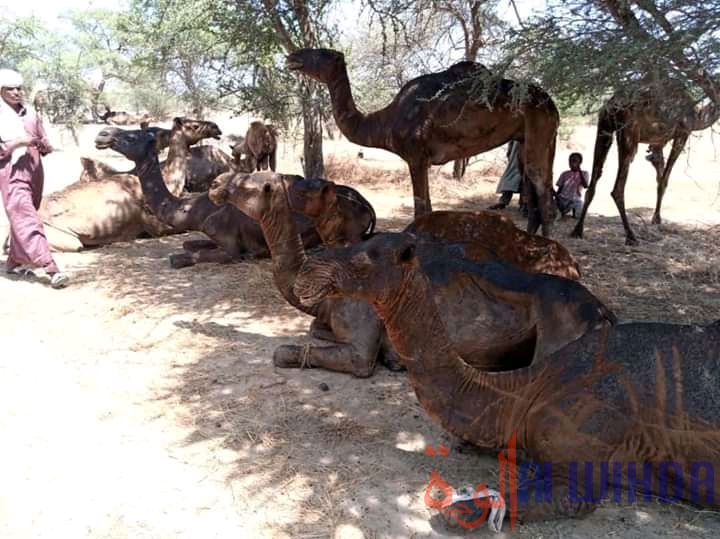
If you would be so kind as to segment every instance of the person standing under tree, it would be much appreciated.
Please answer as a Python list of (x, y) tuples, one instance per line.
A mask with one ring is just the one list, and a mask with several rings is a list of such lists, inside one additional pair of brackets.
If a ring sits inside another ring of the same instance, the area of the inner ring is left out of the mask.
[(556, 184), (558, 188), (556, 196), (556, 201), (558, 209), (563, 217), (572, 210), (572, 217), (576, 218), (576, 211), (581, 211), (583, 204), (583, 197), (582, 192), (589, 184), (587, 171), (581, 170), (580, 166), (582, 162), (582, 155), (577, 152), (572, 152), (569, 157), (569, 162), (570, 170), (564, 171), (560, 176)]
[(10, 227), (10, 242), (6, 265), (7, 273), (30, 277), (35, 276), (31, 268), (42, 268), (50, 277), (50, 283), (53, 288), (64, 288), (68, 283), (69, 277), (61, 272), (52, 256), (42, 223), (37, 213), (42, 199), (44, 173), (41, 158), (53, 151), (40, 119), (32, 108), (23, 103), (23, 79), (19, 72), (8, 69), (0, 69), (0, 157), (0, 191)]
[(519, 205), (523, 216), (527, 217), (527, 206), (523, 198), (521, 187), (523, 179), (519, 161), (518, 152), (520, 145), (517, 141), (511, 141), (508, 145), (507, 154), (508, 162), (505, 171), (499, 180), (496, 192), (501, 194), (499, 201), (495, 204), (491, 205), (488, 209), (505, 209), (510, 203), (514, 194), (519, 192), (520, 196)]

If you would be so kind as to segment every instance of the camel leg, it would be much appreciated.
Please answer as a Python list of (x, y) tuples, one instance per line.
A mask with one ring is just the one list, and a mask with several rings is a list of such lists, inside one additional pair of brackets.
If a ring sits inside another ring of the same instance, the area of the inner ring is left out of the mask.
[(634, 158), (637, 152), (639, 136), (634, 132), (625, 129), (617, 133), (618, 153), (618, 171), (615, 184), (611, 193), (619, 212), (626, 234), (626, 245), (637, 245), (638, 242), (630, 226), (626, 213), (624, 197), (624, 192), (630, 165)]
[[(524, 166), (524, 173), (530, 185), (527, 232), (535, 235), (541, 223), (543, 236), (550, 237), (552, 233), (552, 227), (556, 217), (556, 209), (552, 195), (553, 180), (552, 175), (552, 169), (555, 152), (557, 126), (544, 121), (539, 122), (530, 122), (526, 128), (525, 139), (520, 149), (525, 151)], [(537, 205), (533, 208), (532, 202), (535, 197)]]
[(416, 161), (418, 162), (409, 163), (414, 201), (414, 214), (415, 218), (432, 212), (429, 188), (429, 180), (428, 176), (429, 168), (429, 163), (426, 161)]
[(196, 252), (202, 250), (209, 250), (218, 248), (218, 245), (214, 241), (210, 240), (189, 240), (184, 242), (183, 243), (183, 249), (192, 252)]
[[(666, 163), (661, 176), (658, 176), (657, 193), (656, 208), (652, 220), (652, 224), (661, 224), (661, 207), (663, 198), (668, 184), (670, 173), (677, 159), (684, 148), (688, 137), (686, 133), (673, 139), (673, 143)], [(662, 148), (660, 154), (662, 157)]]
[(277, 348), (273, 356), (274, 366), (281, 368), (293, 368), (306, 367), (321, 368), (332, 371), (348, 373), (360, 378), (367, 378), (373, 374), (379, 351), (382, 325), (369, 304), (353, 300), (339, 300), (335, 305), (330, 319), (334, 337), (338, 344), (330, 346), (312, 346), (285, 345)]
[(583, 238), (584, 221), (590, 205), (595, 195), (597, 184), (602, 174), (607, 155), (612, 144), (612, 132), (598, 125), (594, 151), (592, 171), (590, 183), (585, 195), (583, 206), (580, 215), (576, 224), (570, 235), (575, 238)]
[(381, 345), (379, 359), (382, 364), (391, 371), (396, 372), (401, 372), (406, 370), (401, 361), (399, 355), (395, 350), (390, 341), (386, 331), (383, 329), (381, 340)]

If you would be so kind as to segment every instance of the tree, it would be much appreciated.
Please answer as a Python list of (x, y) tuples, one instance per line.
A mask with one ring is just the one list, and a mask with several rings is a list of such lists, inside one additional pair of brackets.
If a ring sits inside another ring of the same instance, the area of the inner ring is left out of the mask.
[(718, 71), (720, 67), (720, 3), (713, 1), (640, 0), (632, 2), (624, 0), (552, 0), (545, 15), (530, 21), (511, 36), (510, 58), (518, 69), (534, 72), (548, 91), (565, 107), (580, 103), (588, 113), (602, 104), (600, 99), (614, 92), (631, 96), (642, 89), (650, 87), (661, 96), (668, 88), (682, 84), (690, 94), (700, 99), (703, 95), (718, 103)]

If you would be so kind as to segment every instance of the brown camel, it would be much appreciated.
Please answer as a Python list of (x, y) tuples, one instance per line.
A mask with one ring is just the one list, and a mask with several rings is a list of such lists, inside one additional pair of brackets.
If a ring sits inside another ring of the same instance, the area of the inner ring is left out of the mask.
[[(550, 236), (556, 209), (552, 199), (552, 170), (559, 119), (559, 114), (550, 96), (536, 85), (528, 85), (528, 98), (515, 108), (512, 93), (518, 87), (512, 80), (495, 78), (482, 64), (466, 61), (455, 64), (444, 71), (421, 76), (406, 83), (389, 105), (378, 111), (363, 115), (355, 106), (343, 54), (330, 49), (302, 49), (287, 56), (288, 68), (327, 85), (331, 96), (334, 118), (340, 130), (350, 141), (364, 146), (382, 148), (398, 155), (407, 162), (411, 174), (416, 218), (432, 211), (428, 181), (428, 167), (485, 152), (513, 140), (521, 141), (521, 154), (528, 186), (536, 195), (530, 197), (528, 232), (535, 233), (541, 223), (543, 236)], [(469, 97), (487, 89), (489, 101)]]
[[(497, 283), (480, 284), (455, 277), (450, 271), (435, 271), (437, 265), (451, 260), (458, 265), (471, 262), (463, 256), (463, 246), (456, 244), (429, 241), (421, 243), (420, 250), (424, 268), (432, 275), (436, 301), (453, 333), (453, 341), (468, 357), (483, 357), (482, 367), (492, 370), (512, 364), (527, 364), (533, 357), (554, 351), (596, 325), (616, 321), (611, 312), (578, 282), (550, 275), (528, 274), (503, 263), (490, 266), (497, 275)], [(315, 317), (311, 331), (314, 336), (332, 342), (330, 346), (280, 346), (274, 351), (273, 362), (278, 367), (313, 366), (365, 377), (372, 376), (378, 355), (392, 366), (394, 352), (386, 343), (383, 325), (366, 302), (347, 299), (333, 299), (301, 306), (292, 290), (297, 273), (306, 261), (306, 255), (292, 219), (286, 175), (240, 175), (219, 177), (210, 191), (210, 198), (218, 204), (231, 203), (259, 222), (271, 251), (275, 281), (280, 291), (290, 304)], [(515, 287), (522, 287), (522, 293), (515, 293)], [(483, 257), (492, 259), (490, 252)]]
[[(147, 204), (158, 219), (178, 232), (197, 230), (207, 235), (212, 240), (186, 241), (183, 246), (186, 252), (169, 256), (171, 267), (180, 268), (203, 262), (227, 263), (250, 258), (265, 257), (269, 255), (268, 248), (259, 225), (232, 205), (215, 206), (206, 193), (194, 193), (177, 196), (168, 191), (164, 183), (152, 134), (143, 130), (124, 130), (112, 127), (103, 129), (95, 138), (95, 144), (98, 149), (110, 148), (134, 162)], [(294, 218), (302, 232), (304, 246), (309, 248), (318, 245), (320, 241), (310, 220), (296, 213)], [(187, 158), (187, 145), (183, 132), (184, 119), (175, 117), (171, 140), (180, 148), (186, 149), (183, 157)], [(219, 177), (235, 177), (238, 173), (228, 172)]]
[[(633, 161), (640, 143), (648, 143), (648, 159), (656, 170), (657, 193), (655, 210), (652, 219), (653, 224), (661, 224), (661, 203), (675, 162), (683, 150), (691, 132), (704, 130), (712, 125), (720, 116), (720, 112), (713, 102), (698, 110), (685, 92), (681, 90), (659, 95), (655, 92), (643, 91), (638, 98), (629, 99), (616, 95), (610, 98), (600, 111), (598, 120), (591, 180), (579, 220), (571, 233), (572, 237), (583, 238), (584, 221), (595, 192), (615, 132), (618, 148), (618, 170), (612, 196), (618, 209), (625, 231), (627, 245), (637, 245), (637, 240), (631, 228), (626, 214), (624, 192), (630, 165)], [(664, 159), (663, 148), (671, 140), (672, 144), (667, 163)]]
[[(121, 172), (94, 160), (82, 158), (83, 171), (78, 181), (44, 198), (39, 211), (39, 215), (44, 224), (51, 249), (58, 251), (78, 251), (84, 248), (100, 246), (120, 241), (129, 241), (141, 236), (155, 237), (174, 233), (172, 228), (158, 220), (152, 212), (147, 208), (139, 180), (133, 171)], [(183, 189), (187, 168), (186, 149), (169, 141), (170, 145), (164, 173), (163, 185), (173, 193), (178, 195)], [(181, 125), (184, 144), (193, 144), (204, 138), (219, 136), (220, 131), (216, 124), (188, 120)]]
[[(451, 433), (484, 449), (503, 448), (506, 461), (512, 462), (509, 488), (500, 491), (471, 487), (467, 496), (436, 477), (447, 498), (432, 506), (454, 515), (461, 524), (480, 523), (483, 514), (489, 517), (489, 527), (500, 532), (507, 508), (511, 518), (524, 522), (581, 516), (592, 511), (611, 489), (631, 494), (643, 484), (645, 499), (683, 500), (717, 509), (720, 505), (714, 494), (720, 486), (720, 474), (713, 474), (713, 466), (720, 466), (720, 403), (715, 397), (720, 380), (720, 324), (704, 326), (655, 323), (624, 323), (590, 330), (577, 339), (549, 354), (537, 356), (531, 364), (492, 373), (475, 366), (454, 339), (454, 328), (438, 301), (437, 284), (418, 253), (420, 246), (410, 233), (387, 233), (351, 247), (322, 251), (308, 258), (297, 277), (293, 291), (302, 302), (312, 306), (332, 298), (369, 301), (386, 326), (390, 339), (406, 368), (418, 400), (431, 418)], [(503, 289), (502, 295), (540, 293), (542, 277), (515, 275), (493, 269), (494, 264), (467, 264), (453, 269), (454, 262), (439, 261), (436, 272), (446, 275), (451, 272), (468, 285)], [(498, 503), (489, 511), (487, 503), (488, 497)], [(536, 473), (531, 479), (528, 463)], [(518, 454), (532, 462), (520, 462)], [(501, 468), (502, 486), (506, 472)]]
[[(546, 273), (577, 280), (581, 278), (579, 266), (568, 250), (559, 243), (551, 239), (529, 234), (519, 229), (509, 217), (492, 211), (434, 211), (416, 219), (403, 230), (420, 235), (427, 241), (444, 241), (462, 245), (465, 256), (474, 260), (485, 260), (490, 256), (504, 260), (526, 271)], [(313, 179), (294, 183), (290, 192), (293, 207), (312, 219), (324, 244), (328, 246), (347, 246), (369, 238), (371, 234), (366, 229), (367, 213), (361, 210), (362, 206), (352, 206), (347, 209), (338, 208), (335, 184), (329, 180)], [(347, 213), (351, 211), (359, 212), (354, 215)]]
[(238, 141), (232, 148), (232, 154), (238, 169), (244, 172), (260, 171), (269, 169), (274, 172), (276, 168), (277, 140), (278, 136), (277, 128), (270, 124), (265, 124), (259, 121), (252, 121), (246, 133), (245, 137)]

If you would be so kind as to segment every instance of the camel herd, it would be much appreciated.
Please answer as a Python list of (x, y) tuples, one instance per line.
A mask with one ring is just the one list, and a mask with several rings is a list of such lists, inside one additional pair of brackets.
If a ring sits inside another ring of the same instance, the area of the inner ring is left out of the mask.
[[(511, 436), (529, 460), (551, 463), (552, 503), (540, 503), (535, 495), (520, 507), (509, 507), (508, 493), (491, 489), (483, 496), (464, 496), (454, 492), (443, 501), (442, 510), (473, 521), (491, 505), (490, 529), (500, 531), (505, 516), (524, 521), (582, 516), (597, 506), (587, 501), (608, 485), (633, 489), (627, 475), (600, 474), (601, 463), (649, 462), (652, 475), (663, 482), (661, 462), (674, 462), (689, 470), (698, 463), (720, 466), (720, 401), (713, 397), (720, 381), (720, 322), (704, 326), (622, 321), (583, 285), (581, 268), (564, 245), (548, 237), (556, 213), (550, 192), (559, 114), (551, 99), (541, 88), (531, 87), (526, 101), (517, 105), (511, 98), (514, 81), (494, 78), (484, 67), (467, 61), (409, 82), (385, 109), (364, 115), (355, 107), (342, 53), (325, 49), (304, 49), (288, 55), (288, 68), (329, 85), (336, 125), (350, 141), (393, 151), (408, 162), (415, 200), (415, 218), (400, 232), (377, 231), (374, 208), (353, 186), (276, 172), (277, 130), (256, 121), (229, 154), (196, 143), (222, 134), (214, 122), (175, 117), (171, 129), (143, 126), (139, 129), (103, 128), (95, 138), (96, 148), (116, 151), (134, 163), (132, 170), (119, 172), (97, 161), (84, 158), (82, 179), (48, 198), (40, 211), (53, 247), (72, 250), (142, 237), (200, 230), (209, 239), (184, 243), (184, 253), (170, 255), (171, 267), (179, 268), (203, 262), (230, 262), (270, 256), (274, 283), (287, 302), (313, 319), (309, 329), (313, 344), (280, 345), (273, 353), (273, 364), (280, 368), (318, 367), (362, 377), (372, 377), (378, 362), (393, 370), (406, 371), (422, 407), (446, 430), (482, 448), (499, 451)], [(427, 168), (498, 147), (510, 140), (519, 140), (530, 209), (526, 231), (498, 211), (431, 211)], [(689, 133), (715, 118), (715, 110), (687, 108), (685, 124), (651, 121), (657, 111), (650, 99), (631, 106), (616, 99), (608, 103), (600, 115), (590, 191), (574, 234), (581, 237), (584, 219), (615, 130), (622, 161), (613, 193), (630, 241), (635, 239), (625, 217), (622, 191), (638, 142), (649, 142), (658, 178), (657, 223), (669, 172)], [(717, 508), (712, 493), (720, 484), (720, 473), (674, 475), (682, 500)], [(469, 98), (471, 80), (486, 85), (492, 104)], [(580, 486), (568, 472), (580, 462), (597, 463), (597, 470), (585, 467)], [(667, 163), (663, 164), (662, 147), (671, 139), (674, 145)], [(694, 497), (692, 487), (701, 481), (706, 495)], [(161, 162), (158, 153), (168, 147), (167, 159)]]

